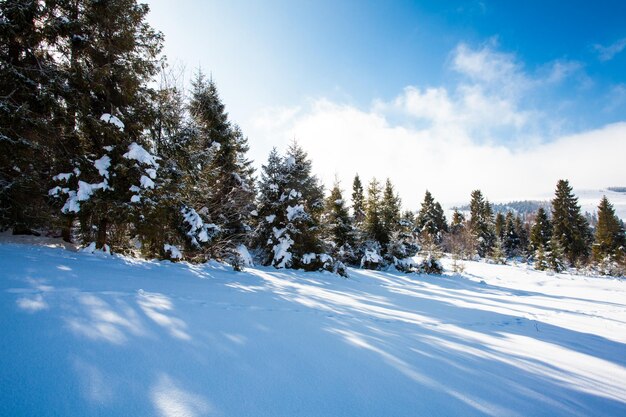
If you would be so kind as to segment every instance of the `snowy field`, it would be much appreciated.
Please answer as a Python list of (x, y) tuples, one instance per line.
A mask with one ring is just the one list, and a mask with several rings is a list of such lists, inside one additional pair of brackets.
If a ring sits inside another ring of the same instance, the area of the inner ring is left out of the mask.
[(240, 274), (218, 264), (195, 266), (79, 253), (57, 248), (0, 243), (0, 416), (452, 416), (626, 416), (626, 284), (625, 280), (539, 273), (522, 266), (500, 266), (469, 262), (463, 275), (423, 276), (350, 269), (350, 279), (323, 273), (305, 273), (256, 267)]

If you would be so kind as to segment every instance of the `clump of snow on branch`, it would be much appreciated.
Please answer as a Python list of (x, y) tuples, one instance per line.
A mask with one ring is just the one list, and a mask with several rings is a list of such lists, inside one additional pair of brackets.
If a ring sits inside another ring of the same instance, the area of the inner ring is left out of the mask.
[(182, 253), (179, 248), (173, 245), (168, 244), (164, 244), (164, 251), (169, 254), (170, 258), (173, 259), (182, 259), (183, 257)]
[(108, 170), (111, 164), (111, 160), (109, 156), (105, 154), (106, 155), (102, 156), (99, 160), (94, 161), (94, 165), (98, 171), (101, 176), (108, 179), (109, 178), (109, 174)]
[(134, 142), (129, 145), (128, 153), (127, 151), (123, 156), (124, 158), (134, 160), (153, 167), (158, 169), (159, 165), (157, 162), (158, 157), (153, 155), (140, 145)]
[(125, 126), (123, 122), (118, 118), (115, 116), (108, 113), (105, 113), (101, 115), (100, 120), (106, 123), (112, 124), (116, 127), (121, 131), (123, 131)]
[(200, 242), (203, 243), (209, 242), (212, 238), (220, 232), (220, 228), (216, 225), (212, 223), (205, 223), (200, 215), (195, 209), (185, 206), (181, 208), (181, 212), (184, 221), (189, 228), (186, 234), (190, 238), (191, 242), (194, 246), (200, 246)]
[(288, 206), (287, 209), (287, 219), (290, 221), (301, 218), (306, 218), (307, 214), (302, 204), (298, 204), (300, 205), (292, 206)]

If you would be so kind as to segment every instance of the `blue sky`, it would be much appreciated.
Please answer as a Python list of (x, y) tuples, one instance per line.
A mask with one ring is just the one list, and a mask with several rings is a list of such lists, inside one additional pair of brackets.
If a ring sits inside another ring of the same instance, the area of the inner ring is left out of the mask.
[[(626, 2), (540, 1), (388, 1), (189, 1), (151, 0), (150, 23), (165, 34), (165, 52), (171, 63), (184, 63), (189, 73), (199, 66), (212, 73), (231, 116), (241, 125), (250, 138), (254, 158), (262, 162), (273, 144), (281, 147), (294, 135), (309, 149), (324, 181), (338, 173), (347, 188), (350, 181), (349, 170), (361, 172), (364, 177), (388, 175), (393, 179), (407, 174), (394, 168), (402, 161), (392, 154), (395, 147), (407, 153), (430, 150), (435, 154), (469, 146), (483, 156), (502, 151), (515, 156), (525, 152), (525, 159), (516, 161), (519, 169), (526, 168), (532, 152), (546, 153), (541, 146), (564, 142), (573, 135), (591, 135), (619, 147), (621, 130), (610, 130), (626, 116)], [(338, 140), (355, 147), (365, 143), (369, 148), (390, 148), (381, 169), (369, 169), (368, 156), (342, 167), (340, 161), (317, 161)], [(509, 198), (503, 187), (484, 181), (490, 174), (486, 172), (469, 178), (467, 184), (452, 192), (449, 177), (430, 185), (418, 181), (418, 187), (438, 189), (447, 201), (460, 200), (473, 179), (476, 188), (486, 188), (497, 199)], [(585, 150), (568, 166), (532, 179), (535, 190), (551, 191), (554, 179), (580, 172)], [(577, 174), (582, 187), (599, 187), (626, 183), (625, 176), (614, 171), (591, 175)], [(360, 140), (351, 125), (358, 121), (377, 132), (377, 136)], [(447, 171), (454, 170), (456, 159), (440, 160)], [(400, 192), (408, 191), (409, 184), (397, 179)], [(587, 160), (585, 166), (598, 166), (601, 161)], [(522, 178), (511, 178), (514, 187), (519, 187)], [(454, 134), (463, 143), (450, 143)], [(612, 139), (602, 132), (608, 126)], [(403, 138), (391, 143), (395, 134)]]

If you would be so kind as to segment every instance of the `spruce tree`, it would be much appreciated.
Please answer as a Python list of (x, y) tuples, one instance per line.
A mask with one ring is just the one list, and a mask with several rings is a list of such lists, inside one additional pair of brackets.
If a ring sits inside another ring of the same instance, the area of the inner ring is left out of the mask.
[(132, 205), (140, 199), (143, 192), (154, 188), (159, 165), (147, 141), (146, 133), (150, 123), (150, 100), (154, 91), (148, 84), (157, 71), (157, 57), (161, 49), (162, 37), (145, 22), (149, 7), (132, 0), (111, 0), (94, 2), (62, 2), (71, 26), (68, 38), (60, 47), (67, 59), (63, 62), (68, 88), (65, 98), (69, 123), (74, 127), (75, 135), (68, 135), (64, 148), (73, 150), (64, 158), (72, 164), (54, 178), (58, 185), (50, 192), (64, 200), (61, 211), (68, 215), (78, 214), (84, 241), (95, 241), (99, 249), (110, 243), (119, 249), (125, 247), (130, 233)]
[(517, 229), (514, 214), (510, 210), (505, 217), (505, 223), (504, 232), (502, 240), (504, 250), (507, 257), (512, 257), (516, 256), (520, 254), (521, 240)]
[(204, 210), (209, 221), (217, 226), (221, 232), (208, 245), (211, 256), (220, 259), (232, 259), (236, 256), (238, 246), (243, 243), (250, 228), (250, 213), (253, 208), (254, 192), (251, 162), (245, 157), (248, 150), (247, 140), (238, 127), (231, 124), (213, 80), (207, 81), (200, 71), (193, 82), (192, 98), (189, 106), (195, 136), (195, 157), (198, 179), (195, 185), (196, 195), (193, 201), (194, 208)]
[(58, 94), (65, 84), (55, 57), (53, 48), (61, 34), (59, 28), (63, 23), (56, 15), (55, 3), (23, 0), (3, 0), (0, 6), (0, 229), (11, 228), (15, 234), (36, 233), (34, 229), (50, 225), (51, 213), (47, 204), (47, 191), (49, 187), (52, 168), (59, 147), (58, 138), (63, 136), (62, 116), (63, 110)]
[(381, 195), (382, 191), (379, 183), (374, 177), (370, 182), (368, 186), (364, 224), (364, 228), (368, 239), (378, 242), (383, 247), (389, 242), (389, 236), (384, 227), (382, 216), (382, 199)]
[(355, 263), (354, 246), (354, 230), (351, 218), (342, 193), (339, 182), (336, 180), (325, 203), (324, 224), (327, 236), (327, 240), (331, 243), (333, 256), (344, 262)]
[(311, 163), (306, 153), (295, 141), (288, 149), (285, 157), (281, 158), (274, 149), (271, 154), (267, 165), (263, 167), (261, 180), (259, 186), (260, 193), (257, 214), (259, 218), (256, 233), (262, 254), (262, 263), (279, 268), (302, 268), (306, 270), (333, 269), (332, 258), (324, 253), (321, 237), (320, 217), (324, 207), (323, 190), (317, 179), (311, 172)]
[(573, 195), (572, 188), (567, 180), (559, 180), (556, 188), (555, 197), (552, 201), (552, 240), (556, 241), (561, 249), (569, 264), (573, 266), (579, 262), (584, 262), (589, 254), (589, 242), (591, 237), (588, 225), (585, 218), (581, 213), (577, 198)]
[(431, 240), (436, 244), (441, 243), (444, 234), (448, 229), (447, 224), (443, 210), (440, 204), (434, 200), (431, 193), (427, 189), (420, 210), (416, 219), (416, 227), (419, 234), (428, 235)]
[(500, 239), (504, 239), (505, 233), (505, 226), (506, 226), (504, 213), (498, 212), (495, 217), (494, 227), (495, 229), (496, 237)]
[(595, 232), (595, 237), (593, 247), (593, 260), (597, 263), (621, 261), (626, 255), (626, 237), (624, 229), (619, 219), (616, 215), (613, 206), (604, 195), (598, 207), (598, 221)]
[(476, 190), (471, 193), (470, 210), (470, 215), (469, 226), (476, 242), (477, 251), (479, 256), (484, 257), (488, 254), (493, 246), (495, 238), (495, 231), (493, 225), (493, 214), (491, 206), (489, 202), (485, 200), (480, 190)]
[(357, 173), (353, 181), (352, 204), (352, 211), (353, 215), (354, 223), (357, 227), (361, 226), (365, 218), (365, 200), (363, 187), (360, 179)]
[(536, 262), (538, 262), (539, 252), (541, 249), (541, 257), (545, 259), (546, 253), (549, 249), (550, 242), (552, 235), (552, 227), (545, 210), (540, 207), (536, 213), (535, 220), (530, 232), (529, 243), (529, 248), (532, 255), (536, 258)]
[(383, 227), (387, 242), (380, 242), (383, 243), (389, 243), (389, 237), (399, 229), (401, 212), (401, 202), (400, 197), (396, 194), (393, 186), (389, 178), (386, 179), (381, 202), (381, 213), (382, 227)]

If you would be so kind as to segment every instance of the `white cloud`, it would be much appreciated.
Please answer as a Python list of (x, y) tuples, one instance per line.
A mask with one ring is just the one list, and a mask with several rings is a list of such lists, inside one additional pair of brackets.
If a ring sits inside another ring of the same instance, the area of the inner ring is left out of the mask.
[[(466, 45), (459, 45), (452, 56), (452, 68), (463, 78), (454, 88), (436, 87), (422, 88), (409, 86), (392, 101), (374, 100), (370, 110), (322, 99), (313, 100), (303, 108), (267, 110), (245, 127), (252, 140), (251, 144), (258, 167), (264, 162), (272, 145), (284, 149), (287, 143), (294, 138), (306, 149), (313, 161), (314, 170), (327, 185), (331, 185), (336, 173), (343, 182), (343, 187), (349, 194), (354, 174), (358, 172), (363, 180), (391, 178), (404, 200), (406, 208), (416, 209), (427, 187), (442, 202), (452, 204), (467, 201), (472, 190), (479, 188), (493, 201), (530, 198), (550, 194), (559, 178), (568, 178), (576, 188), (602, 187), (623, 182), (623, 156), (626, 152), (626, 123), (613, 124), (600, 129), (567, 136), (552, 133), (551, 126), (541, 132), (537, 128), (547, 115), (521, 105), (524, 95), (549, 83), (558, 82), (575, 71), (574, 66), (560, 61), (544, 67), (540, 76), (526, 73), (513, 55), (496, 52), (491, 44), (474, 51)], [(513, 138), (508, 142), (500, 140), (503, 136)]]
[(626, 38), (624, 38), (619, 40), (608, 46), (604, 46), (599, 44), (595, 44), (594, 47), (598, 55), (599, 60), (604, 61), (608, 61), (612, 59), (626, 48)]

